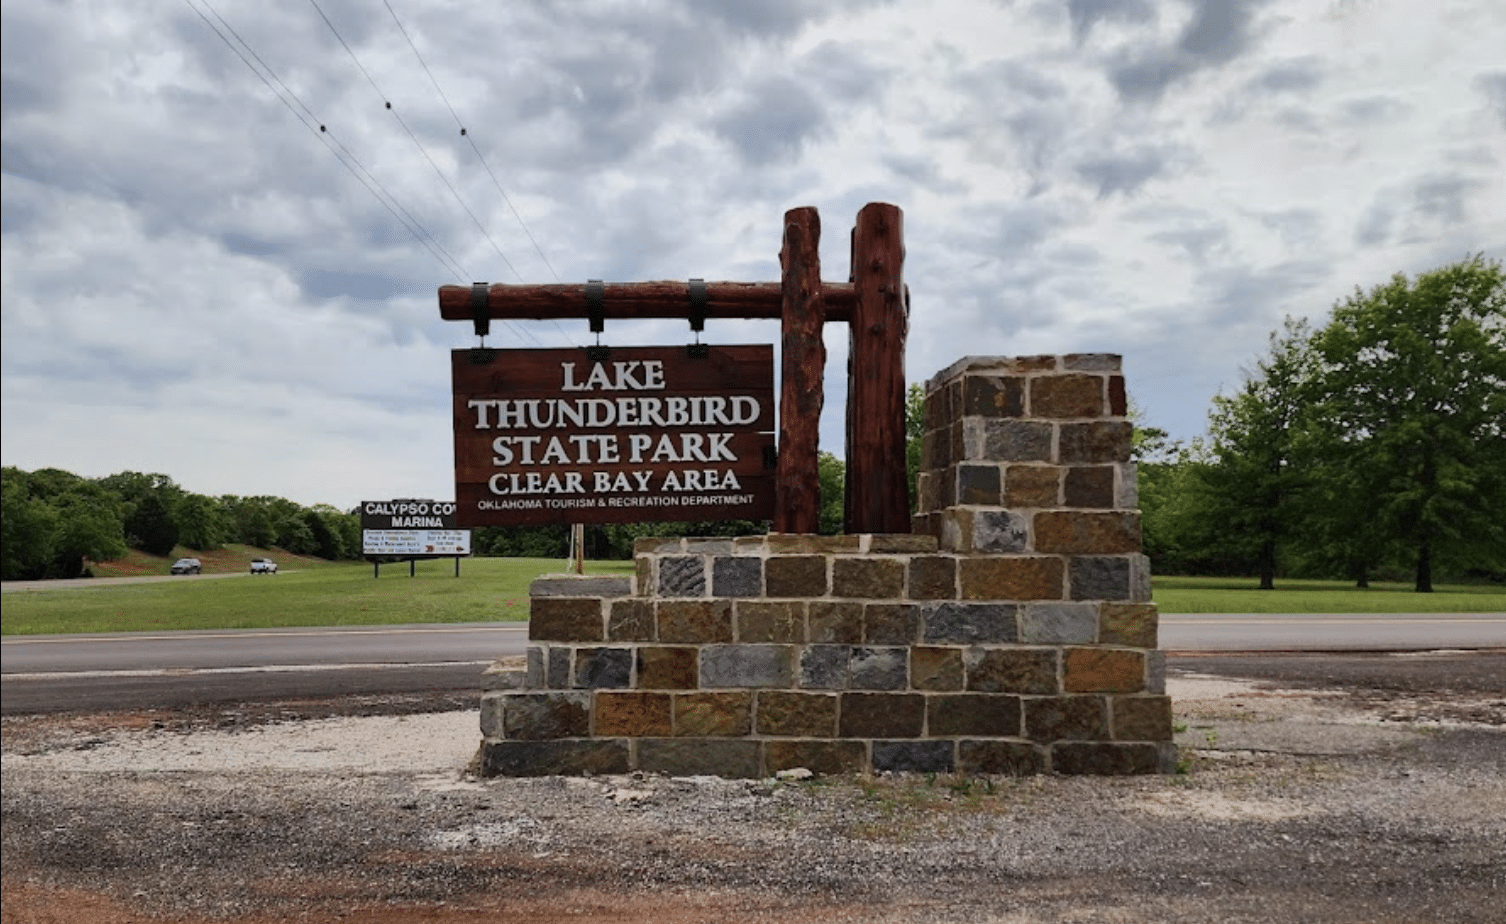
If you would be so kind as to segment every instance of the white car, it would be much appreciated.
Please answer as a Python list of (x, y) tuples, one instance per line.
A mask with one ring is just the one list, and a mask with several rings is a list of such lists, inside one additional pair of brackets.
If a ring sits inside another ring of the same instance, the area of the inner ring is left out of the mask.
[(273, 574), (277, 573), (277, 564), (272, 560), (265, 558), (254, 558), (250, 563), (250, 574)]

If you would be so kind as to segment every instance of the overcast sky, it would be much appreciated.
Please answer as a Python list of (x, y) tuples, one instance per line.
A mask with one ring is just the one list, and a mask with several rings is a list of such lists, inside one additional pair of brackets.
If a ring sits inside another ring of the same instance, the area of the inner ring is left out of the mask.
[[(912, 310), (906, 374), (917, 383), (964, 355), (1118, 352), (1146, 421), (1184, 439), (1203, 433), (1210, 396), (1235, 388), (1285, 314), (1322, 319), (1335, 301), (1399, 272), (1416, 273), (1477, 253), (1506, 256), (1506, 15), (1499, 0), (1051, 0), (468, 3), (407, 0), (5, 0), (3, 7), (3, 464), (100, 476), (123, 470), (166, 473), (195, 493), (269, 494), (347, 508), (364, 499), (453, 496), (448, 350), (476, 344), (468, 325), (438, 321), (436, 287), (445, 283), (684, 279), (778, 280), (782, 213), (809, 204), (822, 213), (824, 278), (848, 279), (847, 232), (864, 203), (885, 200), (904, 209)], [(557, 347), (590, 342), (585, 320), (495, 325), (489, 347)], [(842, 453), (846, 333), (831, 329), (822, 448)], [(690, 336), (684, 322), (609, 323), (606, 344), (681, 344)], [(776, 322), (711, 322), (704, 339), (722, 343), (776, 342)]]

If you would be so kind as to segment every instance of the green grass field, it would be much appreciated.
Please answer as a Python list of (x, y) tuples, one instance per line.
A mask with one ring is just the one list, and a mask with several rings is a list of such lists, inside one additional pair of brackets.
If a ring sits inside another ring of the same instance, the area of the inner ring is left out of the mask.
[[(200, 554), (206, 572), (240, 575), (212, 580), (190, 578), (154, 583), (33, 591), (7, 590), (0, 599), (0, 630), (6, 635), (330, 625), (471, 622), (526, 619), (529, 583), (539, 575), (565, 571), (565, 562), (551, 559), (472, 558), (463, 560), (458, 579), (451, 558), (419, 562), (411, 579), (407, 563), (385, 565), (378, 579), (368, 563), (333, 563), (274, 553), (283, 574), (253, 577), (246, 575), (246, 563), (261, 550), (230, 546), (212, 555)], [(1155, 601), (1164, 613), (1207, 613), (1506, 612), (1506, 590), (1494, 586), (1442, 585), (1431, 595), (1414, 594), (1405, 584), (1379, 584), (1365, 591), (1334, 581), (1280, 580), (1275, 591), (1258, 591), (1254, 579), (1161, 577), (1153, 581)], [(170, 561), (137, 554), (137, 558), (95, 567), (96, 574), (122, 576), (166, 573)], [(587, 573), (631, 574), (632, 562), (588, 562)]]

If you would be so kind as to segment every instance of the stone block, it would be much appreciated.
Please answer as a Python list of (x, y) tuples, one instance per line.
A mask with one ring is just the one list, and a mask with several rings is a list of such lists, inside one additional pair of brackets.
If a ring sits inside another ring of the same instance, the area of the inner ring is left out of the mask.
[(1128, 556), (1076, 556), (1069, 561), (1069, 592), (1072, 600), (1131, 600), (1132, 563)]
[(1111, 715), (1112, 736), (1115, 740), (1167, 742), (1173, 738), (1172, 705), (1169, 697), (1160, 695), (1146, 696), (1115, 696), (1108, 698)]
[(1103, 416), (1105, 408), (1104, 378), (1097, 375), (1075, 374), (1034, 377), (1030, 382), (1029, 397), (1029, 409), (1031, 417), (1055, 419), (1094, 418)]
[(1049, 765), (1047, 754), (1044, 748), (1023, 742), (992, 740), (960, 740), (957, 745), (958, 761), (957, 772), (975, 774), (1022, 776), (1045, 773)]
[(870, 554), (929, 554), (937, 551), (937, 545), (934, 538), (926, 535), (918, 535), (911, 533), (884, 533), (869, 535), (866, 551)]
[(634, 562), (636, 590), (639, 595), (646, 596), (655, 593), (655, 583), (653, 579), (654, 566), (654, 557), (643, 555), (637, 555)]
[(915, 604), (897, 603), (871, 603), (864, 606), (863, 625), (863, 641), (871, 645), (912, 645), (919, 637), (920, 617), (920, 607)]
[(634, 659), (633, 652), (626, 648), (580, 648), (575, 651), (573, 685), (577, 689), (627, 689), (630, 685), (632, 668)]
[(857, 690), (903, 690), (908, 686), (907, 679), (908, 652), (906, 648), (896, 647), (853, 647), (851, 651), (847, 677), (847, 688)]
[(968, 547), (971, 551), (1003, 554), (1024, 552), (1028, 549), (1029, 529), (1027, 517), (1017, 511), (993, 509), (978, 509), (973, 511), (971, 540)]
[(756, 695), (756, 732), (762, 735), (816, 738), (833, 738), (836, 731), (838, 697), (834, 694), (820, 694), (799, 692), (764, 690)]
[(1137, 693), (1145, 690), (1145, 653), (1137, 650), (1102, 648), (1068, 648), (1064, 657), (1064, 689), (1068, 692)]
[(668, 693), (634, 692), (603, 692), (595, 697), (593, 737), (635, 737), (671, 735), (673, 727), (671, 697)]
[(1106, 602), (1099, 604), (1099, 629), (1098, 640), (1100, 644), (1149, 649), (1158, 648), (1158, 610), (1154, 604), (1131, 604)]
[(838, 690), (847, 688), (847, 669), (851, 660), (851, 647), (846, 645), (829, 645), (820, 644), (806, 646), (800, 653), (800, 687), (804, 689), (815, 689)]
[(526, 650), (525, 662), (526, 666), (526, 687), (535, 689), (548, 687), (546, 665), (547, 649), (540, 646), (529, 646)]
[(839, 712), (839, 736), (846, 738), (918, 738), (924, 734), (925, 697), (919, 694), (897, 693), (847, 692), (841, 694)]
[(1125, 417), (1128, 412), (1128, 403), (1125, 379), (1123, 375), (1110, 375), (1107, 382), (1109, 406), (1109, 415), (1115, 417)]
[(1025, 735), (1034, 741), (1047, 742), (1062, 740), (1104, 741), (1110, 739), (1106, 698), (1099, 696), (1049, 696), (1027, 698), (1024, 703), (1024, 717)]
[(1051, 747), (1052, 769), (1057, 773), (1073, 775), (1132, 775), (1170, 772), (1165, 765), (1165, 756), (1160, 746), (1150, 743), (1062, 742)]
[(632, 591), (630, 578), (621, 576), (550, 575), (533, 580), (530, 585), (530, 597), (616, 597), (629, 595)]
[(745, 643), (766, 643), (797, 644), (805, 641), (805, 603), (798, 601), (770, 601), (738, 600), (734, 607), (736, 622), (736, 640)]
[(1116, 477), (1115, 484), (1115, 506), (1122, 509), (1134, 509), (1138, 507), (1138, 475), (1136, 463), (1122, 463), (1115, 466)]
[(734, 641), (730, 600), (660, 600), (655, 602), (656, 635), (659, 642), (697, 644)]
[(1025, 415), (1025, 378), (1016, 376), (970, 375), (962, 380), (960, 416), (1017, 418)]
[(763, 556), (767, 551), (767, 535), (746, 536), (732, 537), (733, 553), (737, 555)]
[(602, 599), (597, 597), (572, 598), (560, 597), (539, 597), (530, 599), (529, 639), (535, 641), (566, 642), (600, 642), (605, 640), (605, 625)]
[(705, 571), (706, 559), (700, 555), (660, 556), (657, 566), (657, 595), (663, 597), (706, 597), (707, 586)]
[(753, 693), (739, 692), (711, 692), (676, 694), (673, 698), (674, 735), (680, 737), (739, 737), (749, 735), (752, 729)]
[(801, 534), (769, 534), (766, 540), (768, 549), (771, 555), (813, 555), (852, 554), (860, 551), (861, 536), (851, 534), (833, 535)]
[(588, 740), (510, 741), (483, 741), (477, 756), (480, 775), (486, 777), (520, 777), (570, 775), (606, 775), (627, 773), (630, 769), (628, 742), (620, 739), (596, 739)]
[(917, 476), (918, 510), (923, 511), (935, 510), (943, 506), (940, 493), (940, 482), (938, 474), (932, 471), (922, 470)]
[(964, 464), (954, 467), (956, 482), (954, 495), (956, 503), (966, 505), (984, 505), (997, 506), (1002, 502), (1002, 485), (1001, 470), (999, 466), (990, 464)]
[(1151, 650), (1146, 653), (1146, 693), (1159, 694), (1166, 694), (1166, 653), (1162, 650)]
[(488, 739), (501, 739), (505, 733), (503, 717), (505, 698), (501, 691), (484, 691), (481, 697), (479, 713), (479, 723), (482, 736)]
[(1035, 552), (1070, 555), (1102, 555), (1140, 552), (1140, 516), (1133, 512), (1098, 512), (1052, 511), (1035, 514), (1033, 523)]
[(1129, 601), (1137, 603), (1149, 603), (1152, 599), (1151, 569), (1150, 558), (1142, 554), (1130, 555), (1131, 571)]
[(771, 598), (794, 597), (823, 597), (829, 593), (828, 557), (816, 555), (776, 555), (766, 559), (765, 574), (766, 595)]
[(807, 637), (811, 643), (860, 643), (863, 638), (863, 603), (852, 601), (812, 601), (808, 606), (807, 624)]
[(957, 593), (956, 580), (957, 566), (955, 557), (944, 555), (920, 555), (910, 559), (908, 566), (907, 588), (909, 598), (915, 600), (955, 599)]
[(1063, 503), (1068, 507), (1083, 509), (1113, 509), (1116, 505), (1116, 467), (1112, 465), (1094, 465), (1090, 466), (1072, 466), (1067, 468), (1064, 482)]
[(923, 605), (921, 609), (922, 628), (921, 639), (928, 644), (959, 645), (1010, 643), (1019, 641), (1016, 605), (1001, 603), (977, 603), (944, 602)]
[(1058, 650), (1049, 648), (988, 648), (984, 649), (969, 649), (964, 656), (964, 666), (966, 673), (966, 689), (973, 692), (994, 693), (1053, 694), (1060, 692), (1058, 677)]
[(1062, 502), (1062, 468), (1052, 465), (1013, 464), (1006, 467), (1005, 474), (1003, 502), (1008, 508), (1048, 508), (1060, 506)]
[(1122, 367), (1122, 358), (1119, 354), (1101, 353), (1081, 353), (1079, 354), (1065, 354), (1061, 359), (1063, 369), (1070, 371), (1099, 372), (1119, 372)]
[(964, 689), (966, 678), (962, 648), (948, 647), (914, 646), (910, 650), (910, 669), (911, 685), (914, 689), (930, 691), (959, 691)]
[[(1063, 597), (1064, 566), (1061, 558), (1038, 556), (965, 558), (959, 561), (960, 595), (963, 600), (1057, 600)], [(1038, 514), (1036, 522), (1049, 514)]]
[(637, 689), (692, 690), (698, 688), (698, 661), (699, 649), (694, 647), (642, 646), (637, 649)]
[(1047, 645), (1056, 644), (1091, 644), (1097, 641), (1099, 606), (1092, 603), (1044, 603), (1027, 605), (1021, 608), (1020, 621), (1020, 641), (1029, 644)]
[(764, 743), (766, 769), (770, 773), (803, 767), (821, 775), (836, 775), (858, 773), (867, 769), (868, 757), (866, 744), (860, 741), (844, 740), (771, 740)]
[(985, 460), (999, 462), (1052, 462), (1053, 425), (1047, 423), (1019, 420), (1001, 420), (981, 418), (965, 418), (962, 439), (963, 458), (967, 460)]
[(574, 682), (573, 669), (573, 648), (561, 646), (552, 646), (546, 650), (545, 681), (545, 687), (555, 689), (568, 689), (572, 687)]
[(559, 738), (586, 737), (590, 734), (590, 694), (583, 692), (549, 692), (545, 693), (503, 693), (502, 712), (503, 737), (512, 740), (541, 740)]
[(633, 549), (634, 557), (662, 554), (675, 554), (683, 551), (683, 540), (678, 537), (642, 537), (634, 540)]
[(927, 735), (934, 737), (1019, 737), (1021, 733), (1021, 702), (1019, 696), (991, 694), (949, 694), (928, 697), (927, 722)]
[(762, 594), (762, 559), (754, 557), (739, 557), (723, 556), (714, 559), (712, 565), (712, 595), (716, 597), (755, 597)]
[(721, 556), (733, 554), (734, 548), (732, 540), (728, 538), (705, 538), (697, 537), (684, 539), (686, 552), (704, 556)]
[(711, 775), (737, 779), (759, 778), (763, 776), (761, 744), (754, 740), (707, 738), (644, 738), (637, 741), (637, 768), (645, 772), (679, 776), (702, 776)]
[(903, 592), (906, 562), (898, 558), (864, 557), (836, 557), (832, 563), (832, 595), (836, 597), (878, 599), (890, 599), (902, 597)]
[(607, 640), (617, 642), (649, 642), (654, 640), (655, 621), (652, 603), (647, 599), (642, 597), (610, 600), (607, 621)]
[(953, 742), (945, 740), (924, 740), (920, 741), (874, 741), (872, 763), (875, 772), (949, 773), (955, 770), (955, 747)]
[(1066, 423), (1061, 425), (1058, 443), (1058, 461), (1063, 464), (1092, 464), (1128, 462), (1130, 457), (1132, 425), (1123, 421), (1095, 421), (1084, 423)]
[(795, 686), (796, 647), (784, 645), (711, 645), (701, 649), (700, 680), (703, 688), (791, 688)]

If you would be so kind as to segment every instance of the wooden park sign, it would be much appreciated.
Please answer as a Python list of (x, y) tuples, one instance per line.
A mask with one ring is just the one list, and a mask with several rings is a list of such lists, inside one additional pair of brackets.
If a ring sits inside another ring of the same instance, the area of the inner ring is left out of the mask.
[[(491, 319), (590, 319), (592, 330), (600, 332), (606, 319), (687, 318), (698, 332), (707, 318), (778, 318), (782, 324), (778, 443), (772, 518), (775, 533), (814, 533), (818, 529), (820, 505), (817, 459), (825, 358), (822, 330), (827, 321), (849, 324), (845, 529), (849, 533), (910, 532), (904, 422), (904, 347), (908, 329), (908, 293), (901, 277), (904, 254), (901, 211), (893, 205), (872, 202), (861, 210), (852, 233), (852, 271), (848, 284), (821, 281), (819, 255), (820, 220), (814, 207), (786, 211), (779, 283), (675, 282), (442, 286), (437, 295), (442, 319), (474, 322), (477, 335), (486, 336)], [(460, 368), (474, 356), (493, 355), (485, 364), (500, 370), (498, 356), (555, 352), (574, 356), (573, 383), (587, 382), (594, 373), (579, 351), (502, 351), (464, 350), (456, 352), (456, 462), (461, 524), (552, 522), (612, 522), (595, 516), (603, 510), (625, 510), (619, 521), (647, 520), (646, 508), (575, 508), (554, 519), (527, 520), (520, 509), (486, 522), (472, 520), (471, 500), (483, 499), (475, 485), (512, 487), (512, 480), (492, 482), (500, 467), (479, 455), (480, 438), (472, 437), (462, 458), (462, 428), (494, 438), (507, 435), (492, 428), (476, 429), (479, 411), (460, 404)], [(537, 360), (538, 375), (552, 371), (550, 395), (527, 396), (477, 391), (476, 400), (553, 400), (565, 382), (558, 357), (551, 368)], [(612, 348), (600, 376), (612, 383), (615, 363), (633, 351)], [(662, 519), (715, 519), (710, 504), (692, 518), (684, 509)], [(631, 430), (619, 432), (618, 452), (631, 451)], [(665, 367), (666, 393), (677, 386), (669, 365)], [(753, 519), (740, 505), (725, 518)], [(662, 357), (676, 351), (688, 363), (684, 347), (658, 351)], [(740, 488), (745, 485), (739, 468), (732, 470)], [(657, 424), (650, 424), (638, 435), (650, 436)], [(752, 392), (720, 391), (726, 398)], [(622, 389), (648, 397), (648, 389)], [(577, 462), (577, 471), (596, 471)], [(575, 444), (560, 444), (566, 455)], [(643, 382), (641, 367), (632, 381)]]
[(771, 519), (775, 502), (775, 461), (772, 346), (737, 346), (555, 349), (551, 350), (457, 350), (452, 353), (458, 522), (474, 525)]

